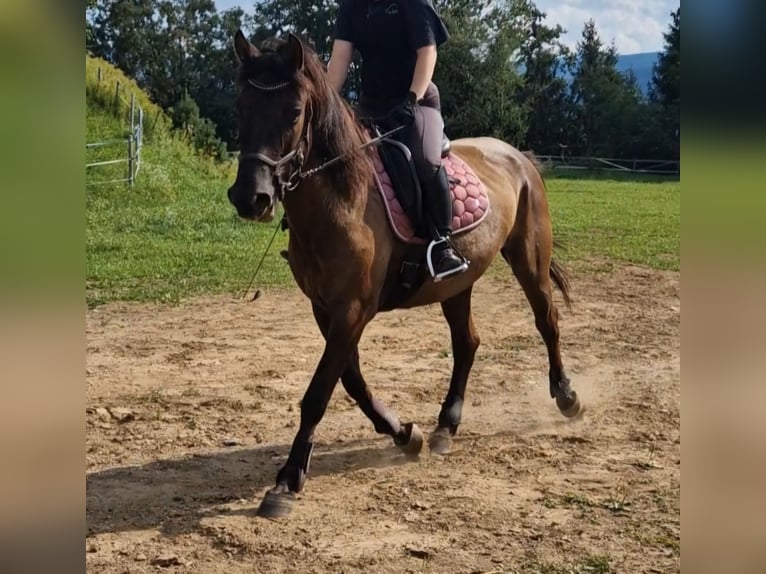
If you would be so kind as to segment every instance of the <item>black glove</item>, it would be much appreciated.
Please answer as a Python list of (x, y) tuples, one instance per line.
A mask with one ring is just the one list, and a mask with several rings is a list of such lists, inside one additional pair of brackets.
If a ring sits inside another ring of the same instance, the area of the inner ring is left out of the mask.
[(417, 97), (415, 93), (411, 91), (408, 95), (387, 114), (390, 119), (390, 122), (396, 126), (402, 125), (409, 126), (414, 120), (414, 109), (417, 104)]

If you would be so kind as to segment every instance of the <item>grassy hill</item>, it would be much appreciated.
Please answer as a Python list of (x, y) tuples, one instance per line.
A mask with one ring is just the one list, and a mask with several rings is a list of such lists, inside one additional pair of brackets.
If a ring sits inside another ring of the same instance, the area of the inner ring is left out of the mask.
[[(129, 128), (127, 104), (115, 105), (115, 86), (118, 81), (127, 100), (132, 92), (145, 111), (145, 136), (140, 170), (133, 188), (124, 183), (99, 185), (100, 181), (124, 177), (126, 165), (90, 168), (86, 180), (86, 296), (89, 306), (116, 299), (145, 300), (176, 300), (180, 297), (207, 292), (236, 292), (248, 282), (255, 264), (271, 234), (272, 226), (249, 224), (238, 219), (225, 194), (235, 177), (234, 163), (218, 163), (197, 153), (185, 138), (172, 130), (170, 120), (133, 81), (105, 61), (86, 57), (86, 143), (126, 136)], [(288, 272), (277, 252), (286, 239), (281, 233), (259, 280), (260, 285), (287, 282)], [(127, 155), (122, 149), (104, 148), (86, 153), (88, 162)], [(101, 67), (101, 82), (97, 77)]]

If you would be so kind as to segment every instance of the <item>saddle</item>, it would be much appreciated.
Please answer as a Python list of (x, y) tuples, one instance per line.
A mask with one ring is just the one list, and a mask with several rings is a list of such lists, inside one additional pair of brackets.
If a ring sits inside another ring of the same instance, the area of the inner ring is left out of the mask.
[[(385, 206), (390, 226), (398, 239), (408, 245), (396, 282), (383, 302), (382, 309), (394, 308), (422, 285), (429, 275), (425, 261), (426, 249), (430, 239), (423, 211), (421, 186), (414, 165), (411, 152), (405, 144), (389, 137), (382, 140), (375, 146), (370, 146), (376, 185)], [(452, 231), (453, 237), (475, 228), (485, 219), (489, 209), (489, 199), (482, 183), (467, 163), (454, 153), (449, 138), (443, 133), (441, 159), (449, 179), (453, 206)], [(380, 127), (371, 123), (366, 123), (368, 137), (372, 139), (384, 133)]]
[[(410, 151), (406, 145), (388, 136), (369, 148), (376, 187), (381, 195), (389, 223), (396, 237), (407, 246), (396, 281), (381, 304), (381, 311), (395, 308), (417, 290), (430, 275), (426, 263), (426, 250), (430, 240), (423, 214), (421, 187)], [(486, 217), (490, 209), (489, 200), (484, 186), (470, 166), (453, 151), (449, 138), (443, 133), (441, 159), (449, 180), (453, 206), (452, 235), (459, 235), (477, 227)], [(377, 124), (364, 120), (368, 141), (385, 133)], [(283, 218), (282, 229), (288, 229), (288, 222)], [(286, 259), (286, 253), (282, 252), (282, 257)]]
[[(385, 138), (375, 146), (371, 146), (371, 157), (375, 174), (376, 186), (384, 201), (390, 225), (398, 239), (408, 244), (424, 244), (428, 242), (427, 222), (423, 218), (422, 193), (410, 150), (404, 144), (392, 138)], [(458, 235), (476, 227), (483, 221), (489, 210), (489, 199), (482, 183), (467, 163), (454, 153), (450, 139), (443, 133), (441, 159), (449, 179), (453, 205), (452, 236)], [(384, 132), (374, 124), (367, 124), (368, 136), (370, 140)]]

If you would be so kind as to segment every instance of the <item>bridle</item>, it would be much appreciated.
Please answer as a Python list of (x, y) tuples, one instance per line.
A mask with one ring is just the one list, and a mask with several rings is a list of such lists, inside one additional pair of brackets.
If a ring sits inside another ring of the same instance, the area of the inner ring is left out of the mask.
[[(286, 193), (298, 187), (303, 180), (328, 167), (344, 159), (347, 154), (343, 154), (327, 161), (316, 167), (304, 171), (303, 167), (310, 152), (312, 136), (310, 129), (313, 118), (313, 109), (309, 101), (301, 135), (294, 148), (275, 160), (266, 155), (259, 152), (253, 152), (239, 155), (239, 161), (248, 160), (258, 160), (271, 168), (279, 184), (277, 199), (282, 201)], [(275, 92), (283, 89), (291, 84), (287, 81), (275, 84), (264, 84), (253, 79), (248, 79), (248, 84), (263, 92)], [(360, 150), (375, 144), (397, 132), (406, 126), (401, 125), (375, 137), (359, 146)], [(283, 179), (284, 167), (294, 165), (287, 179)], [(306, 145), (305, 154), (302, 148), (304, 141)]]
[[(311, 135), (310, 128), (313, 117), (313, 109), (309, 101), (307, 105), (308, 110), (305, 114), (301, 136), (293, 149), (282, 155), (279, 159), (275, 160), (266, 155), (259, 152), (253, 152), (239, 155), (239, 161), (256, 159), (270, 167), (279, 184), (277, 199), (282, 200), (286, 192), (294, 190), (307, 175), (302, 169), (310, 151), (311, 141)], [(267, 92), (275, 92), (283, 89), (290, 85), (289, 81), (275, 84), (264, 84), (249, 78), (248, 83), (260, 91)], [(284, 179), (285, 167), (291, 168), (288, 177)], [(302, 148), (304, 141), (306, 145), (305, 154)]]

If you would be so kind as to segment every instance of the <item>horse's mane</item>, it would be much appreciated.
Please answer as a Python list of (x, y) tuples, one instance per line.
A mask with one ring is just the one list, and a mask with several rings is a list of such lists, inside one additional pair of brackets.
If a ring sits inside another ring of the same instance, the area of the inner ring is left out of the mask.
[[(325, 66), (309, 43), (302, 40), (304, 55), (304, 63), (302, 71), (297, 74), (298, 87), (306, 94), (312, 110), (313, 140), (312, 144), (316, 150), (320, 151), (320, 162), (343, 156), (343, 160), (326, 169), (328, 173), (332, 177), (334, 186), (338, 192), (358, 190), (370, 183), (369, 158), (364, 150), (358, 148), (364, 140), (360, 125), (355, 121), (353, 112), (350, 106), (331, 86), (328, 80)], [(262, 48), (264, 53), (272, 52), (282, 55), (287, 43), (284, 38), (272, 37), (265, 41)]]

